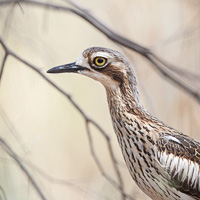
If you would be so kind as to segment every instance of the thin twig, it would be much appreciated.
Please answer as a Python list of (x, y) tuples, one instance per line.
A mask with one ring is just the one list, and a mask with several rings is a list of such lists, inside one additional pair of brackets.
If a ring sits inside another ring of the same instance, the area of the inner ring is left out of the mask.
[(20, 145), (21, 148), (23, 149), (24, 153), (28, 151), (27, 150), (22, 143), (21, 139), (19, 134), (13, 125), (7, 114), (1, 106), (0, 107), (0, 115), (2, 119), (6, 125), (12, 135), (15, 139)]
[[(169, 78), (170, 81), (185, 90), (188, 94), (196, 99), (199, 104), (200, 102), (200, 91), (198, 91), (198, 89), (193, 88), (186, 83), (183, 82), (180, 77), (177, 77), (171, 70), (170, 72), (170, 67), (163, 68), (161, 65), (163, 65), (167, 66), (165, 62), (160, 59), (156, 56), (152, 54), (153, 55), (149, 54), (151, 55), (147, 55), (148, 60), (151, 61), (158, 71), (164, 76), (168, 78)], [(159, 61), (160, 63), (160, 64), (158, 63)]]
[(0, 195), (0, 200), (7, 200), (7, 197), (5, 192), (2, 186), (0, 186), (0, 190), (3, 196), (3, 198), (1, 198), (1, 197)]
[[(53, 4), (30, 0), (2, 0), (4, 1), (0, 1), (0, 5), (4, 5), (9, 4), (16, 2), (19, 2), (32, 5), (44, 7), (67, 12), (70, 12), (77, 15), (88, 22), (89, 23), (101, 32), (111, 40), (138, 53), (144, 57), (154, 65), (151, 66), (154, 66), (160, 73), (160, 74), (175, 85), (182, 89), (199, 103), (200, 103), (200, 95), (198, 90), (192, 87), (188, 86), (187, 85), (184, 81), (180, 79), (178, 80), (172, 76), (173, 75), (164, 69), (168, 66), (164, 65), (160, 65), (160, 62), (163, 60), (157, 56), (149, 49), (120, 35), (116, 33), (106, 26), (96, 18), (84, 9), (76, 4), (75, 5), (76, 9), (71, 8), (63, 6), (58, 6)], [(73, 1), (69, 1), (70, 4), (71, 3)]]
[[(36, 72), (44, 79), (50, 84), (54, 87), (66, 97), (68, 98), (75, 108), (79, 111), (83, 118), (94, 125), (99, 131), (106, 140), (109, 152), (114, 168), (117, 175), (120, 186), (118, 187), (123, 188), (123, 184), (121, 176), (117, 165), (116, 164), (116, 160), (114, 156), (113, 150), (110, 141), (110, 139), (107, 133), (102, 129), (100, 125), (98, 125), (95, 121), (88, 117), (85, 113), (79, 106), (71, 97), (71, 96), (53, 82), (45, 75), (35, 66), (25, 60), (15, 53), (9, 49), (2, 39), (0, 37), (0, 42), (8, 55), (12, 56), (29, 67)], [(122, 190), (121, 188), (120, 193)]]
[[(35, 164), (27, 160), (25, 160), (22, 158), (20, 158), (20, 161), (24, 163), (32, 169), (40, 176), (44, 178), (48, 181), (53, 184), (61, 185), (70, 187), (74, 189), (79, 192), (87, 193), (89, 195), (93, 198), (97, 198), (96, 197), (86, 190), (83, 189), (77, 185), (67, 180), (54, 177), (49, 174), (45, 171), (43, 170)], [(7, 158), (0, 157), (0, 160), (3, 162), (10, 162), (10, 163), (14, 162), (12, 158), (12, 160)], [(2, 190), (1, 187), (0, 190)], [(99, 193), (98, 196), (99, 198)], [(94, 194), (94, 191), (93, 192)]]
[(10, 157), (14, 159), (17, 164), (26, 175), (28, 178), (28, 179), (35, 190), (40, 198), (43, 200), (47, 200), (47, 198), (46, 198), (41, 190), (35, 180), (31, 175), (27, 169), (20, 160), (17, 154), (16, 154), (2, 137), (0, 137), (0, 142), (1, 146), (4, 150)]
[[(135, 51), (143, 56), (152, 63), (155, 68), (165, 77), (173, 83), (181, 88), (193, 97), (200, 103), (200, 94), (198, 90), (189, 86), (183, 81), (177, 77), (174, 77), (174, 75), (172, 69), (172, 65), (170, 65), (156, 55), (149, 49), (127, 39), (115, 33), (110, 29), (104, 25), (84, 9), (80, 7), (75, 3), (71, 0), (67, 1), (72, 4), (74, 6), (79, 10), (92, 19), (96, 22), (94, 26), (97, 24), (102, 25), (102, 28), (98, 28), (98, 26), (95, 27), (100, 30), (102, 32), (110, 39), (130, 49)], [(105, 34), (107, 33), (102, 30), (106, 29), (110, 34)]]
[(36, 171), (36, 172), (47, 180), (52, 183), (61, 185), (70, 187), (74, 189), (79, 192), (83, 192), (88, 194), (94, 198), (95, 198), (93, 194), (92, 196), (89, 192), (74, 184), (69, 181), (62, 179), (52, 177), (52, 176), (43, 170), (41, 169), (36, 165), (31, 162), (29, 162), (22, 160), (24, 162), (30, 167)]
[(5, 54), (3, 58), (0, 70), (0, 84), (2, 80), (2, 77), (5, 65), (8, 55), (6, 51)]
[[(86, 129), (88, 137), (90, 149), (92, 156), (96, 163), (100, 172), (101, 172), (102, 176), (104, 176), (114, 187), (120, 191), (122, 195), (122, 199), (128, 199), (126, 198), (133, 200), (134, 200), (134, 198), (125, 193), (123, 188), (123, 184), (118, 185), (110, 176), (106, 174), (104, 169), (101, 163), (96, 155), (94, 148), (93, 142), (89, 126), (89, 121), (86, 120)], [(117, 161), (115, 159), (115, 165), (113, 166), (117, 165)], [(108, 147), (108, 148), (112, 148), (109, 144)], [(108, 150), (112, 152), (112, 149), (110, 149)], [(111, 158), (114, 158), (114, 154), (113, 157)]]
[[(165, 77), (172, 82), (177, 86), (181, 88), (189, 94), (200, 103), (200, 95), (198, 91), (194, 88), (186, 84), (184, 81), (177, 77), (175, 75), (171, 69), (170, 71), (169, 65), (153, 53), (152, 54), (151, 50), (135, 42), (131, 41), (124, 37), (116, 33), (106, 26), (96, 18), (92, 15), (85, 9), (84, 9), (77, 4), (74, 4), (71, 0), (70, 2), (76, 9), (63, 6), (58, 6), (53, 4), (30, 0), (29, 1), (21, 0), (8, 0), (4, 1), (0, 1), (0, 5), (4, 5), (9, 4), (16, 3), (28, 4), (42, 7), (57, 10), (74, 13), (80, 17), (85, 20), (93, 26), (100, 31), (111, 40), (128, 48), (138, 53), (143, 56), (152, 63), (155, 68)], [(79, 106), (71, 97), (71, 96), (59, 87), (53, 82), (44, 75), (38, 68), (26, 61), (22, 58), (12, 51), (11, 52), (0, 37), (0, 42), (5, 50), (7, 55), (11, 55), (34, 70), (36, 72), (50, 84), (54, 87), (66, 97), (68, 98), (73, 105), (80, 113), (87, 123), (86, 127), (89, 132), (88, 124), (89, 122), (93, 124), (100, 132), (106, 139), (109, 151), (115, 171), (118, 177), (119, 185), (116, 183), (120, 190), (122, 194), (124, 193), (123, 188), (123, 183), (121, 177), (114, 154), (112, 148), (108, 134), (94, 121), (87, 116)], [(109, 180), (108, 176), (106, 175), (104, 171), (101, 171), (103, 169), (100, 163), (97, 162), (98, 158), (94, 158), (98, 166), (103, 175)], [(89, 139), (91, 145), (93, 145), (91, 139)], [(94, 150), (92, 154), (96, 156)], [(182, 76), (179, 74), (180, 77)], [(4, 66), (4, 64), (1, 65)]]
[(7, 54), (12, 56), (29, 67), (37, 73), (51, 85), (66, 97), (70, 100), (70, 101), (80, 113), (84, 118), (92, 123), (103, 135), (105, 137), (108, 139), (109, 139), (109, 137), (107, 133), (93, 120), (86, 115), (85, 113), (79, 106), (72, 98), (69, 94), (59, 87), (44, 74), (38, 68), (22, 58), (18, 55), (9, 49), (5, 43), (4, 42), (2, 38), (0, 36), (0, 45), (1, 43), (3, 47)]

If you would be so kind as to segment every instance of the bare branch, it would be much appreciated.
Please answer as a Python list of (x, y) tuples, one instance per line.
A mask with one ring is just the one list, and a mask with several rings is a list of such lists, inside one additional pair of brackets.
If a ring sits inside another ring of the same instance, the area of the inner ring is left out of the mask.
[[(67, 180), (54, 177), (53, 177), (45, 171), (43, 170), (35, 164), (27, 160), (25, 160), (22, 158), (20, 158), (20, 162), (22, 162), (26, 164), (26, 166), (30, 167), (32, 169), (39, 175), (46, 180), (53, 184), (55, 184), (70, 187), (77, 191), (77, 192), (81, 192), (89, 194), (92, 198), (95, 198), (95, 196), (91, 194), (91, 193), (86, 190), (83, 189), (77, 185)], [(14, 162), (12, 158), (12, 160), (7, 158), (0, 157), (0, 160), (4, 162)], [(0, 190), (3, 194), (3, 189), (0, 185)], [(7, 199), (5, 196), (4, 199), (7, 200)], [(5, 193), (4, 197), (5, 195), (6, 195)], [(99, 197), (99, 194), (98, 195)]]
[[(174, 84), (185, 91), (186, 93), (190, 95), (199, 103), (200, 103), (200, 93), (197, 88), (189, 86), (186, 82), (179, 78), (179, 79), (173, 76), (173, 72), (170, 72), (170, 70), (167, 65), (162, 59), (157, 56), (149, 49), (120, 35), (116, 33), (106, 26), (96, 18), (81, 7), (76, 3), (72, 1), (67, 1), (77, 8), (75, 9), (67, 7), (54, 5), (49, 3), (43, 3), (38, 1), (28, 0), (3, 0), (5, 1), (0, 1), (0, 5), (4, 5), (9, 4), (16, 2), (19, 2), (32, 5), (44, 7), (49, 8), (56, 10), (62, 10), (60, 11), (70, 12), (79, 16), (85, 20), (101, 32), (111, 40), (138, 53), (144, 57), (154, 65), (151, 66), (153, 66), (159, 71), (161, 75)], [(165, 69), (168, 68), (168, 70)], [(160, 64), (163, 63), (162, 65)]]
[(117, 163), (113, 154), (112, 148), (112, 147), (110, 143), (111, 142), (107, 142), (109, 150), (109, 152), (112, 152), (112, 154), (111, 158), (115, 159), (114, 160), (113, 162), (114, 162), (113, 166), (117, 168), (116, 169), (114, 169), (118, 171), (118, 176), (119, 178), (120, 176), (120, 182), (119, 186), (109, 175), (107, 175), (101, 163), (96, 155), (94, 148), (93, 142), (89, 126), (89, 121), (86, 120), (86, 128), (89, 142), (91, 154), (95, 161), (98, 167), (98, 168), (102, 175), (103, 176), (117, 189), (121, 192), (122, 196), (122, 200), (123, 198), (124, 200), (128, 198), (129, 199), (134, 200), (134, 198), (133, 198), (124, 192), (124, 187), (120, 172), (118, 170), (117, 166)]
[(5, 192), (2, 186), (0, 186), (0, 190), (3, 195), (3, 198), (1, 198), (1, 197), (0, 195), (0, 200), (7, 200), (7, 197)]
[[(110, 141), (110, 139), (107, 133), (93, 120), (87, 116), (84, 112), (78, 105), (71, 97), (71, 96), (53, 82), (37, 68), (37, 67), (26, 61), (8, 48), (2, 39), (0, 37), (0, 45), (1, 43), (7, 55), (11, 55), (12, 56), (29, 67), (36, 72), (45, 80), (54, 87), (66, 97), (73, 105), (79, 112), (85, 120), (91, 123), (98, 129), (101, 134), (106, 140), (110, 156), (111, 159), (120, 185), (121, 190), (119, 190), (122, 191), (123, 185), (122, 179), (119, 170), (112, 148)], [(105, 176), (106, 178), (108, 177), (106, 176)]]
[[(187, 83), (183, 82), (181, 77), (178, 75), (177, 77), (177, 70), (175, 74), (175, 72), (174, 68), (172, 66), (165, 64), (167, 63), (163, 61), (155, 55), (148, 54), (147, 57), (154, 65), (153, 66), (164, 76), (168, 78), (173, 83), (177, 85), (183, 89), (190, 95), (195, 98), (198, 102), (199, 104), (200, 102), (200, 92), (197, 87), (196, 89), (195, 87), (190, 85)], [(179, 73), (181, 74), (180, 71)]]
[[(47, 180), (52, 183), (61, 185), (70, 187), (74, 189), (79, 192), (83, 192), (89, 194), (91, 197), (91, 194), (89, 192), (74, 184), (69, 181), (63, 179), (55, 178), (48, 174), (48, 173), (41, 169), (37, 166), (31, 162), (29, 162), (22, 160), (24, 162), (30, 167), (36, 171), (36, 172)], [(94, 198), (93, 194), (92, 197)]]
[[(101, 32), (107, 37), (111, 40), (138, 53), (147, 59), (158, 72), (164, 77), (168, 80), (173, 83), (177, 86), (182, 89), (195, 99), (196, 101), (200, 103), (200, 92), (194, 84), (191, 84), (185, 81), (187, 78), (186, 73), (180, 70), (164, 61), (156, 55), (149, 49), (118, 34), (105, 25), (96, 18), (85, 9), (80, 6), (76, 3), (71, 0), (67, 0), (74, 8), (64, 6), (60, 6), (49, 3), (45, 3), (37, 1), (31, 0), (4, 0), (0, 2), (0, 6), (7, 5), (11, 4), (12, 5), (17, 3), (21, 8), (21, 4), (29, 4), (29, 5), (42, 7), (54, 10), (58, 10), (66, 12), (70, 12), (80, 17), (86, 21)], [(33, 70), (52, 86), (67, 98), (72, 104), (79, 112), (86, 122), (86, 128), (88, 136), (91, 153), (101, 173), (121, 194), (123, 199), (134, 199), (125, 193), (122, 178), (118, 167), (118, 163), (114, 155), (109, 135), (102, 129), (100, 125), (96, 123), (93, 119), (89, 118), (87, 115), (80, 107), (71, 97), (69, 94), (59, 87), (44, 74), (38, 68), (21, 57), (13, 51), (9, 49), (2, 38), (0, 38), (0, 43), (5, 51), (5, 54), (1, 65), (0, 78), (1, 82), (3, 72), (7, 58), (10, 55)], [(118, 183), (111, 177), (106, 173), (95, 152), (91, 135), (89, 127), (89, 123), (93, 124), (99, 131), (100, 134), (105, 138), (112, 163), (119, 183)], [(28, 171), (22, 163), (17, 155), (8, 145), (1, 137), (0, 141), (5, 150), (16, 162), (21, 168), (28, 178), (32, 185), (34, 187), (41, 199), (46, 199), (38, 186)], [(47, 174), (44, 173), (39, 170), (40, 174), (50, 179)], [(187, 72), (189, 76), (195, 77), (190, 74), (191, 73)], [(182, 77), (186, 77), (186, 79), (182, 79)], [(196, 76), (197, 80), (200, 77)]]
[(17, 164), (26, 175), (28, 178), (28, 179), (35, 190), (39, 196), (42, 200), (47, 200), (43, 193), (39, 187), (35, 180), (31, 175), (24, 165), (23, 165), (18, 156), (11, 148), (7, 143), (1, 136), (0, 139), (1, 146), (4, 150), (10, 157), (14, 159)]
[(4, 69), (6, 61), (8, 56), (7, 52), (6, 52), (3, 58), (0, 70), (0, 82), (1, 82)]
[(15, 139), (20, 145), (21, 149), (22, 148), (24, 152), (27, 152), (27, 150), (24, 146), (21, 141), (20, 135), (19, 134), (13, 125), (7, 114), (1, 106), (0, 107), (0, 115), (2, 119), (8, 128), (10, 132)]
[[(127, 39), (115, 33), (110, 29), (104, 25), (84, 9), (79, 6), (71, 0), (68, 0), (70, 3), (89, 17), (94, 20), (95, 24), (93, 25), (102, 32), (110, 39), (130, 49), (135, 51), (143, 56), (148, 59), (159, 72), (165, 77), (173, 83), (181, 88), (193, 97), (200, 103), (200, 92), (197, 88), (189, 86), (186, 82), (182, 81), (181, 76), (182, 78), (181, 73), (177, 73), (180, 77), (174, 76), (174, 67), (166, 62), (164, 61), (156, 55), (149, 49)], [(108, 34), (103, 30), (105, 29), (110, 33)], [(96, 26), (94, 25), (102, 25), (102, 27)], [(190, 72), (186, 72), (189, 74), (190, 76)], [(87, 20), (86, 18), (87, 22), (91, 22)], [(200, 79), (199, 75), (198, 78)]]

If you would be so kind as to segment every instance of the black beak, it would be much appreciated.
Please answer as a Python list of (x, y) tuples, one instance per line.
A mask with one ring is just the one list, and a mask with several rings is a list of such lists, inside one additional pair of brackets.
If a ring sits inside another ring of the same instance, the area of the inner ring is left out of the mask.
[(67, 64), (54, 67), (48, 70), (47, 73), (62, 73), (69, 72), (73, 72), (77, 73), (78, 71), (89, 70), (88, 68), (76, 65), (75, 63), (76, 62)]

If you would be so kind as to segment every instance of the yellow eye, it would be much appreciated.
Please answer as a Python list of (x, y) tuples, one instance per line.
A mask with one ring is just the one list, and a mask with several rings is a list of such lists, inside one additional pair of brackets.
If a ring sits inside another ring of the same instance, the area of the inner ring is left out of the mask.
[(107, 59), (102, 57), (96, 57), (94, 60), (94, 64), (99, 67), (101, 67), (105, 65), (107, 61)]

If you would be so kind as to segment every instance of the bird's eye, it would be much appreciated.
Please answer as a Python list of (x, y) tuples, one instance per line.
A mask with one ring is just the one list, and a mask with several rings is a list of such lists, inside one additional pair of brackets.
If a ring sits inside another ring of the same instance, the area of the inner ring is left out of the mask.
[(96, 57), (94, 60), (94, 64), (99, 67), (102, 67), (106, 64), (107, 60), (106, 58), (102, 57)]

